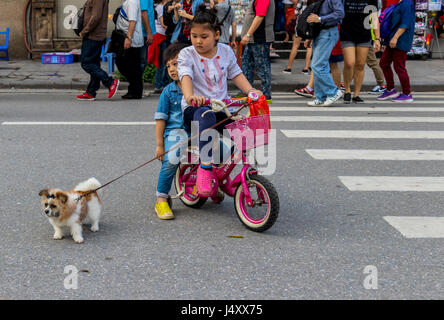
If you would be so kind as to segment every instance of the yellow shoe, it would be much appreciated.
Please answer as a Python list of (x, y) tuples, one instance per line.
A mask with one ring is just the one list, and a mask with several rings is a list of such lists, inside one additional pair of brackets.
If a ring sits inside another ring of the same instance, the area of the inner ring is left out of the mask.
[(163, 220), (167, 220), (174, 219), (174, 215), (171, 209), (168, 204), (168, 202), (160, 202), (155, 204), (155, 211), (157, 214), (158, 218), (162, 219)]

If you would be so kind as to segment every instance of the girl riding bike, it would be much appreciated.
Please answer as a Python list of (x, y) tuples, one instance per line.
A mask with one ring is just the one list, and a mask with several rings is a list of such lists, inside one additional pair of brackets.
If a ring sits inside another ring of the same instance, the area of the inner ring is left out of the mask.
[[(204, 106), (206, 97), (219, 100), (228, 98), (227, 80), (231, 79), (238, 88), (247, 94), (255, 91), (259, 96), (263, 93), (253, 88), (244, 75), (238, 64), (232, 49), (226, 45), (217, 43), (221, 33), (215, 9), (207, 9), (202, 4), (191, 23), (191, 38), (192, 46), (185, 48), (180, 52), (178, 60), (179, 78), (182, 84), (183, 96), (181, 105), (182, 107), (185, 127), (191, 129), (191, 121), (197, 121), (199, 125), (199, 133), (212, 126), (223, 119), (228, 118), (224, 112), (209, 113), (203, 114), (211, 108)], [(209, 147), (208, 157), (204, 157), (201, 151), (209, 143), (216, 143), (212, 141), (207, 141), (199, 138), (199, 149), (202, 162), (197, 170), (197, 179), (196, 184), (199, 195), (206, 197), (211, 195), (216, 178), (213, 167), (212, 151)], [(218, 127), (217, 130), (222, 131), (223, 127)], [(225, 124), (230, 122), (226, 120)]]

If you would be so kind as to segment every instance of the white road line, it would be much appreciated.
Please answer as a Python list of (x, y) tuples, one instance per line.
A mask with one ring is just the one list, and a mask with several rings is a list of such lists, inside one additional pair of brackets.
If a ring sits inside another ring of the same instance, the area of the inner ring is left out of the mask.
[[(426, 98), (440, 98), (444, 99), (444, 93), (442, 92), (413, 92), (412, 94), (413, 98), (417, 97)], [(272, 93), (273, 102), (275, 98), (289, 98), (293, 97), (301, 99), (309, 99), (304, 97), (303, 97), (291, 92), (285, 92), (281, 93)], [(360, 97), (365, 98), (375, 98), (379, 96), (381, 94), (375, 95), (377, 94), (370, 94), (366, 93), (364, 94), (360, 94)]]
[(395, 131), (373, 130), (280, 130), (287, 138), (342, 138), (365, 139), (444, 139), (444, 131)]
[(409, 238), (444, 238), (444, 217), (431, 217), (409, 216), (385, 216), (384, 219), (393, 227), (401, 233), (404, 237)]
[(338, 177), (345, 186), (351, 191), (389, 191), (404, 192), (408, 191), (421, 192), (444, 192), (444, 177), (405, 177), (383, 176), (340, 176)]
[(444, 122), (444, 117), (392, 117), (380, 116), (376, 117), (366, 116), (272, 116), (271, 119), (272, 122), (384, 122), (421, 123), (440, 123)]
[(403, 106), (395, 107), (341, 107), (319, 108), (302, 106), (300, 107), (278, 107), (270, 106), (270, 111), (273, 115), (274, 112), (282, 112), (289, 111), (287, 112), (300, 111), (317, 111), (324, 112), (322, 111), (331, 112), (385, 112), (444, 112), (444, 107), (401, 107)]
[[(387, 104), (404, 106), (409, 105), (416, 105), (421, 104), (419, 105), (428, 104), (434, 104), (443, 105), (444, 103), (444, 96), (443, 99), (429, 100), (414, 100), (413, 102), (409, 103), (397, 103), (389, 101), (367, 100), (365, 104), (361, 104), (363, 105), (382, 104)], [(273, 100), (273, 101), (270, 106), (271, 109), (274, 105), (281, 104), (300, 104), (307, 105), (307, 102), (311, 101), (309, 100), (298, 100), (300, 99), (288, 101), (288, 99), (285, 100), (287, 101), (279, 101)], [(338, 101), (337, 103), (329, 107), (312, 107), (315, 108), (334, 108), (338, 106), (344, 105), (342, 101)]]
[(444, 161), (444, 150), (369, 150), (335, 149), (305, 149), (306, 152), (315, 159), (320, 160), (383, 160), (406, 161), (429, 161), (431, 160)]
[(155, 125), (155, 122), (81, 122), (72, 121), (68, 122), (3, 122), (2, 125), (15, 126), (34, 126), (45, 125), (66, 126), (122, 126), (138, 126)]

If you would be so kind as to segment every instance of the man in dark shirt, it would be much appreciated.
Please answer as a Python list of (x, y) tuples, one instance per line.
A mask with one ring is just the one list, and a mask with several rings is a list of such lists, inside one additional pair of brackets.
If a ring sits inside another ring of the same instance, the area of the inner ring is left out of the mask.
[(100, 82), (109, 89), (109, 93), (108, 98), (112, 98), (115, 94), (118, 88), (119, 80), (111, 77), (102, 69), (100, 64), (101, 58), (101, 52), (102, 46), (106, 38), (108, 13), (108, 0), (88, 0), (85, 5), (84, 20), (84, 24), (80, 35), (82, 38), (81, 59), (80, 57), (81, 66), (91, 77), (86, 92), (76, 97), (79, 100), (90, 101), (95, 100), (97, 90), (100, 88)]

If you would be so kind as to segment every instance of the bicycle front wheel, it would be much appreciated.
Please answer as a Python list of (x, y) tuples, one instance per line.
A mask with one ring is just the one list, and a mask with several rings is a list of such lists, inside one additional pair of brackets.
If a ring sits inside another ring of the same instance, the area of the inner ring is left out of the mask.
[(249, 229), (256, 232), (262, 232), (273, 226), (277, 219), (280, 207), (278, 194), (272, 183), (268, 181), (265, 177), (258, 175), (251, 175), (249, 180), (247, 182), (248, 188), (253, 202), (253, 206), (249, 206), (247, 203), (244, 191), (241, 184), (237, 187), (234, 198), (235, 209), (239, 218), (244, 225)]

